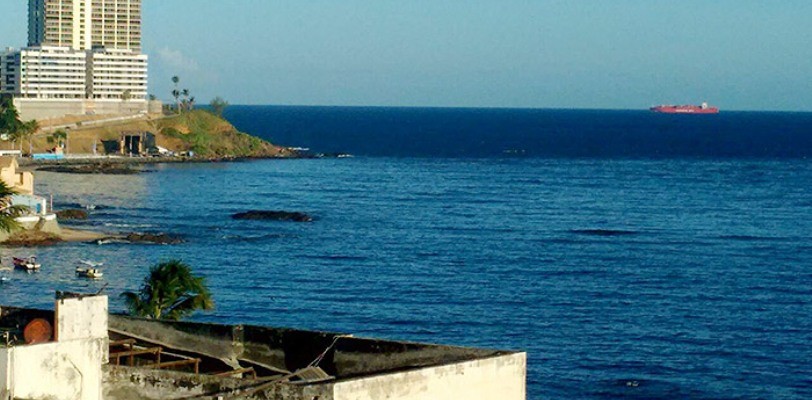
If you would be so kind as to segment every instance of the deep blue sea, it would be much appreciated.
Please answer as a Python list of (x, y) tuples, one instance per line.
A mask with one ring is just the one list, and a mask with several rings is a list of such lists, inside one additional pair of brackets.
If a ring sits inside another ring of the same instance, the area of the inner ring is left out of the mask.
[[(271, 107), (231, 107), (226, 115), (240, 128), (286, 145), (308, 147), (315, 152), (349, 152), (356, 158), (263, 161), (155, 166), (136, 176), (87, 176), (37, 172), (37, 191), (54, 194), (57, 206), (95, 205), (89, 221), (75, 226), (111, 231), (150, 231), (183, 234), (189, 242), (179, 246), (68, 245), (32, 250), (4, 249), (4, 256), (33, 250), (45, 264), (40, 274), (12, 273), (12, 282), (0, 287), (0, 304), (52, 307), (53, 290), (95, 291), (107, 283), (114, 310), (122, 310), (119, 292), (137, 287), (151, 263), (180, 257), (208, 278), (218, 307), (195, 317), (199, 321), (272, 325), (353, 333), (357, 335), (522, 350), (529, 353), (528, 390), (530, 399), (684, 398), (689, 399), (812, 399), (812, 164), (812, 114), (772, 113), (725, 113), (715, 116), (673, 116), (627, 111), (490, 110)], [(229, 215), (249, 209), (277, 209), (308, 212), (317, 218), (313, 223), (236, 222)], [(96, 283), (75, 279), (72, 267), (79, 258), (107, 262), (105, 281)]]

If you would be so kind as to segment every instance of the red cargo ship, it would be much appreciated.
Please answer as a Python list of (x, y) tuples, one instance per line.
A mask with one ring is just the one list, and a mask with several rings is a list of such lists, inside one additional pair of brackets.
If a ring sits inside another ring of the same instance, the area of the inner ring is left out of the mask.
[(719, 108), (715, 107), (710, 107), (707, 103), (703, 103), (699, 106), (691, 105), (664, 105), (653, 107), (650, 110), (657, 113), (680, 114), (719, 114)]

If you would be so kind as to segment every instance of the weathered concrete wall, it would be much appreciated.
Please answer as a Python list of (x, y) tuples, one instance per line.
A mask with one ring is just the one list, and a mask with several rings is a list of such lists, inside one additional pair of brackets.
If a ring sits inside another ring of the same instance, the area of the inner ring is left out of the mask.
[(401, 370), (405, 368), (428, 367), (496, 356), (506, 353), (494, 350), (391, 341), (350, 337), (342, 337), (331, 347), (334, 340), (338, 334), (333, 333), (250, 326), (227, 326), (195, 323), (143, 320), (114, 315), (109, 317), (112, 332), (122, 332), (172, 349), (201, 354), (221, 360), (235, 368), (239, 367), (238, 360), (244, 360), (280, 370), (295, 371), (305, 367), (329, 347), (330, 349), (319, 364), (327, 373), (340, 379)]
[(93, 296), (93, 297), (73, 298), (57, 300), (55, 316), (55, 339), (60, 342), (85, 339), (108, 339), (108, 296)]
[(404, 342), (399, 342), (360, 338), (340, 339), (334, 349), (325, 360), (329, 363), (322, 363), (323, 367), (330, 368), (339, 379), (358, 376), (396, 371), (407, 368), (442, 365), (505, 354), (503, 352), (486, 349), (469, 348)]
[(11, 376), (10, 353), (9, 351), (0, 350), (0, 399), (9, 399), (13, 398), (11, 394)]
[(163, 102), (159, 100), (152, 100), (148, 101), (148, 113), (153, 114), (162, 114), (163, 112)]
[[(235, 379), (228, 379), (205, 375), (196, 375), (171, 371), (151, 370), (127, 367), (107, 366), (104, 370), (104, 400), (162, 400), (181, 399), (199, 396), (215, 397), (219, 396), (226, 397), (239, 389), (249, 388), (261, 384), (257, 382)], [(332, 400), (332, 385), (322, 385), (306, 386), (286, 384), (278, 384), (256, 393), (259, 398), (294, 400)]]
[(217, 393), (228, 388), (226, 380), (208, 376), (198, 376), (176, 372), (123, 367), (106, 366), (104, 369), (103, 390), (105, 400), (134, 400), (167, 399), (178, 399), (203, 395), (209, 393)]
[(106, 363), (108, 358), (108, 342), (106, 328), (108, 302), (106, 296), (62, 299), (57, 301), (54, 317), (56, 332), (55, 341), (32, 345), (16, 346), (0, 349), (0, 399), (12, 398), (38, 400), (102, 400), (102, 364)]
[(126, 332), (130, 335), (168, 348), (200, 354), (221, 360), (233, 368), (241, 368), (238, 359), (242, 352), (242, 346), (240, 338), (240, 327), (235, 327), (220, 325), (135, 319), (117, 315), (109, 315), (109, 327), (112, 332)]
[(372, 377), (337, 382), (334, 386), (333, 400), (377, 400), (381, 399), (394, 400), (455, 400), (459, 399), (474, 400), (526, 400), (526, 352), (447, 365), (400, 372)]
[(89, 339), (65, 343), (57, 342), (28, 346), (21, 346), (5, 349), (8, 353), (10, 369), (10, 378), (7, 389), (12, 398), (39, 400), (102, 400), (101, 385), (101, 365), (106, 359), (106, 342), (98, 339)]
[(71, 115), (85, 115), (89, 113), (100, 115), (117, 114), (123, 115), (145, 113), (148, 111), (148, 101), (131, 100), (126, 102), (120, 101), (67, 100), (49, 100), (35, 99), (15, 98), (14, 103), (19, 113), (22, 120), (30, 120), (34, 119), (38, 120), (54, 118), (58, 118)]
[[(49, 214), (42, 216), (27, 216), (18, 218), (18, 221), (22, 230), (33, 230), (60, 235), (61, 233), (61, 228), (54, 214)], [(0, 231), (0, 242), (6, 241), (14, 235), (17, 231), (11, 233), (3, 231)]]
[(19, 113), (21, 119), (25, 121), (32, 120), (38, 120), (63, 117), (67, 115), (84, 115), (86, 111), (84, 100), (61, 101), (53, 100), (40, 100), (16, 98), (13, 102)]

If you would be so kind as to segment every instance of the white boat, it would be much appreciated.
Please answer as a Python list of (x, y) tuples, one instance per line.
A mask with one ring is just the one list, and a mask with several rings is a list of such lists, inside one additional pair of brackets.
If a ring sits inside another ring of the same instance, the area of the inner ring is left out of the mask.
[(37, 263), (37, 258), (34, 256), (26, 258), (20, 258), (14, 257), (13, 260), (14, 267), (17, 269), (28, 271), (28, 272), (39, 271), (41, 267), (41, 264)]
[(93, 268), (83, 268), (79, 267), (81, 268), (76, 268), (76, 275), (83, 278), (94, 279), (101, 279), (104, 273), (97, 269)]
[(105, 263), (86, 260), (80, 260), (79, 262), (80, 266), (76, 268), (75, 272), (77, 276), (84, 278), (95, 279), (100, 279), (103, 277), (103, 273), (98, 269)]

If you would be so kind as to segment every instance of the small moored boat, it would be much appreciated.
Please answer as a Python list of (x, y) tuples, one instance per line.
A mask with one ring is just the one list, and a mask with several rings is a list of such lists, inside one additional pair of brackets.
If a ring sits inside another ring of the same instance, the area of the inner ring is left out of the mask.
[(76, 268), (75, 272), (77, 276), (84, 278), (95, 279), (100, 279), (103, 277), (103, 273), (97, 268), (102, 266), (103, 263), (91, 261), (81, 260), (79, 262), (80, 266)]
[(41, 264), (37, 263), (37, 258), (34, 256), (26, 258), (21, 258), (13, 257), (13, 263), (15, 268), (21, 270), (29, 271), (30, 272), (35, 271), (39, 271), (41, 267)]
[(84, 268), (78, 267), (80, 268), (76, 268), (76, 275), (83, 278), (94, 279), (100, 279), (103, 277), (103, 273), (99, 269), (91, 268)]

